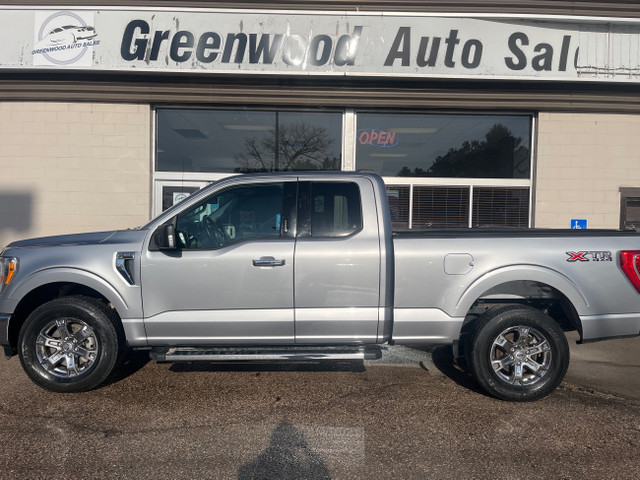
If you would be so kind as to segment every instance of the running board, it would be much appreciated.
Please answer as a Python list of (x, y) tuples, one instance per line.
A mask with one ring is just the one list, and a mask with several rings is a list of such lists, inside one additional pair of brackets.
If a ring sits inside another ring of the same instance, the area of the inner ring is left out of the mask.
[(189, 347), (153, 348), (150, 353), (151, 359), (160, 362), (194, 362), (198, 361), (217, 362), (252, 361), (258, 362), (269, 361), (308, 361), (373, 360), (381, 358), (382, 354), (380, 346), (376, 346), (340, 347), (262, 347), (245, 348), (233, 347), (204, 347), (200, 348)]

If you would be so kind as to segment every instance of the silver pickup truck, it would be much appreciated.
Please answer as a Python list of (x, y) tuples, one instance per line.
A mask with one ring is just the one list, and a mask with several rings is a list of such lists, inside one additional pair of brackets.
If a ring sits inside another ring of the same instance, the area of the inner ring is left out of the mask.
[(290, 173), (237, 176), (217, 182), (189, 197), (140, 229), (53, 237), (13, 242), (2, 253), (0, 264), (0, 341), (7, 357), (17, 353), (26, 372), (40, 387), (59, 392), (85, 391), (102, 384), (130, 348), (150, 350), (151, 357), (160, 361), (261, 361), (354, 359), (380, 356), (380, 344), (433, 345), (449, 343), (484, 390), (501, 399), (521, 401), (538, 399), (551, 392), (564, 379), (570, 355), (564, 331), (578, 330), (582, 341), (640, 335), (640, 236), (630, 232), (534, 230), (447, 230), (420, 232), (393, 232), (385, 187), (379, 176), (363, 173)]

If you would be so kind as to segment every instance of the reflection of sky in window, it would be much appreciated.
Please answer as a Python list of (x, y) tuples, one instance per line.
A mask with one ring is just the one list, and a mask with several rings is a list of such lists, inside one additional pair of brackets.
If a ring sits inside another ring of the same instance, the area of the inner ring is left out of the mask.
[[(238, 166), (236, 156), (246, 152), (246, 143), (248, 139), (254, 138), (258, 140), (273, 135), (276, 127), (276, 113), (262, 111), (190, 110), (159, 109), (157, 113), (157, 167), (158, 171), (224, 172), (233, 172)], [(342, 114), (335, 112), (280, 112), (277, 116), (280, 127), (302, 122), (308, 125), (324, 128), (333, 142), (330, 148), (330, 155), (340, 158), (342, 146)]]
[(466, 142), (483, 141), (488, 131), (496, 124), (504, 125), (514, 137), (523, 139), (520, 145), (529, 148), (530, 130), (530, 117), (524, 116), (472, 115), (428, 115), (406, 114), (359, 114), (357, 128), (360, 133), (371, 129), (396, 132), (395, 140), (398, 144), (392, 147), (362, 144), (362, 140), (366, 140), (366, 136), (356, 138), (356, 166), (360, 169), (370, 169), (385, 175), (395, 175), (404, 165), (411, 170), (418, 168), (426, 170), (432, 166), (437, 157), (444, 155), (451, 149), (458, 149)]

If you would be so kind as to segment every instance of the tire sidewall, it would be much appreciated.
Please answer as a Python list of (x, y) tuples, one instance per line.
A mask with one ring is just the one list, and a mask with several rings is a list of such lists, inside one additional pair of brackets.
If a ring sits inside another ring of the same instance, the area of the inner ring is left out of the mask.
[[(471, 369), (476, 379), (486, 391), (503, 400), (518, 401), (527, 401), (539, 399), (547, 395), (559, 385), (566, 373), (569, 361), (569, 352), (568, 343), (563, 331), (555, 321), (542, 312), (532, 308), (523, 307), (507, 309), (494, 315), (489, 315), (481, 321), (471, 341)], [(548, 371), (544, 377), (533, 385), (512, 385), (506, 382), (495, 373), (492, 367), (490, 358), (493, 342), (501, 333), (510, 328), (517, 326), (524, 326), (533, 328), (539, 331), (549, 343), (551, 355), (551, 363)]]
[[(91, 301), (73, 297), (68, 299), (59, 299), (51, 301), (39, 307), (30, 314), (22, 328), (18, 340), (20, 360), (24, 370), (33, 381), (45, 389), (60, 392), (77, 392), (89, 390), (101, 384), (112, 371), (117, 357), (118, 347), (117, 333), (105, 312), (97, 303)], [(43, 368), (37, 357), (36, 342), (38, 335), (49, 322), (62, 317), (81, 320), (91, 328), (96, 336), (98, 343), (98, 355), (92, 366), (76, 377), (62, 378), (54, 375)]]

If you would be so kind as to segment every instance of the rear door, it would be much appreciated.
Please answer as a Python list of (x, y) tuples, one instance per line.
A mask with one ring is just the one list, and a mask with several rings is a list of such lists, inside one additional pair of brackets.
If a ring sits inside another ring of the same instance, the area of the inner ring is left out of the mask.
[[(295, 340), (297, 344), (332, 343), (336, 344), (355, 343), (375, 343), (377, 338), (380, 296), (380, 274), (381, 250), (372, 182), (365, 178), (355, 178), (348, 181), (312, 181), (299, 183), (297, 238), (295, 256)], [(363, 194), (372, 204), (363, 209), (362, 200)]]

